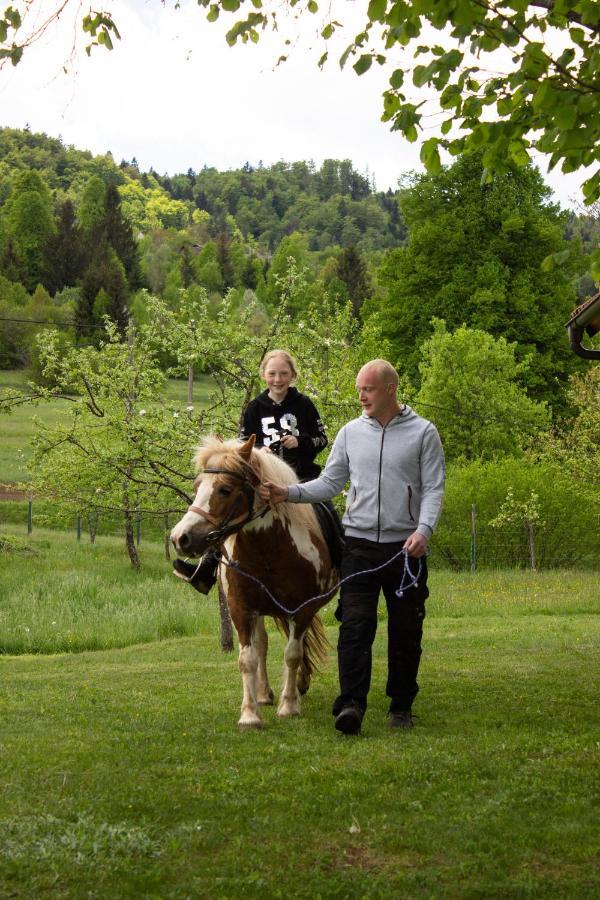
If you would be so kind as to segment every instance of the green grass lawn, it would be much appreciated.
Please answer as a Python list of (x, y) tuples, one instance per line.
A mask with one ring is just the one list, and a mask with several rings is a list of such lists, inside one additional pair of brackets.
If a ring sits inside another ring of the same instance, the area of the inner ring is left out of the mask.
[[(600, 893), (598, 873), (598, 619), (593, 572), (432, 574), (415, 730), (401, 735), (386, 729), (384, 625), (376, 638), (372, 692), (361, 736), (347, 739), (334, 731), (329, 710), (337, 682), (334, 655), (307, 695), (300, 719), (282, 722), (267, 708), (263, 732), (238, 734), (236, 724), (241, 694), (236, 655), (218, 649), (218, 615), (214, 598), (206, 599), (172, 577), (159, 545), (146, 545), (141, 574), (130, 572), (119, 545), (107, 537), (91, 548), (50, 531), (19, 551), (0, 553), (0, 634), (21, 633), (17, 655), (0, 655), (0, 898), (219, 898), (224, 897), (389, 898), (597, 898)], [(281, 671), (282, 639), (271, 629), (271, 676), (275, 686)], [(108, 648), (47, 656), (23, 651), (85, 646)], [(69, 645), (48, 639), (58, 628), (76, 638)], [(330, 608), (324, 616), (332, 643), (337, 637)]]
[[(10, 415), (0, 415), (0, 483), (15, 482), (27, 478), (25, 466), (31, 455), (31, 442), (34, 432), (34, 417), (38, 418), (45, 424), (52, 425), (64, 418), (71, 405), (70, 400), (55, 400), (34, 405), (27, 404), (15, 408)], [(29, 375), (24, 369), (16, 371), (0, 371), (0, 390), (7, 388), (25, 391)], [(187, 405), (188, 389), (187, 380), (168, 379), (165, 389), (165, 398), (170, 402), (180, 402)], [(210, 391), (211, 379), (203, 375), (198, 375), (194, 384), (194, 402), (200, 406), (205, 405)]]

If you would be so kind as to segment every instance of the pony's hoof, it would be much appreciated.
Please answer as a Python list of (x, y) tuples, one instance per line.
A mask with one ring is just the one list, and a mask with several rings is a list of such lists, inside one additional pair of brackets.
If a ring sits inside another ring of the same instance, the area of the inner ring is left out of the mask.
[(258, 730), (263, 727), (263, 723), (259, 716), (252, 717), (247, 716), (241, 718), (238, 722), (238, 726), (242, 731), (253, 730)]
[(277, 713), (278, 717), (285, 718), (289, 718), (300, 715), (300, 710), (298, 706), (286, 705), (288, 704), (278, 707)]
[(273, 691), (269, 689), (264, 695), (257, 697), (257, 704), (261, 706), (266, 706), (273, 705), (274, 699), (274, 695)]

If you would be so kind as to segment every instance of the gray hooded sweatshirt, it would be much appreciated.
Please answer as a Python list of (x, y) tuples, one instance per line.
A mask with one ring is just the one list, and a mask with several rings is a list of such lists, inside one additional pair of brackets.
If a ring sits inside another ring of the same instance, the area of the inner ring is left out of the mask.
[(404, 541), (415, 530), (429, 539), (439, 519), (444, 491), (445, 467), (442, 445), (435, 426), (415, 413), (409, 406), (405, 406), (384, 428), (377, 419), (364, 414), (343, 426), (336, 438), (326, 465), (320, 477), (307, 483), (290, 485), (288, 497), (291, 502), (316, 502), (334, 498), (350, 480), (350, 488), (342, 521), (347, 535), (384, 543)]

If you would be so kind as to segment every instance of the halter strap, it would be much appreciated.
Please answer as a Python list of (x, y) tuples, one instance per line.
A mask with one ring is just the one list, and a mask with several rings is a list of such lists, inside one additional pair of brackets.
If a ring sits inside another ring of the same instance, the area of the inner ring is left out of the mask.
[(246, 473), (242, 474), (233, 470), (221, 468), (205, 468), (202, 472), (210, 474), (222, 474), (231, 476), (238, 479), (242, 482), (242, 489), (248, 501), (248, 512), (238, 520), (234, 520), (235, 511), (239, 495), (229, 512), (221, 522), (201, 508), (192, 504), (187, 510), (198, 514), (215, 526), (215, 530), (205, 535), (205, 541), (208, 546), (220, 543), (227, 537), (237, 531), (250, 522), (265, 515), (269, 508), (267, 503), (259, 513), (253, 515), (254, 507), (254, 488), (260, 481), (259, 477), (249, 464), (246, 465), (254, 480)]

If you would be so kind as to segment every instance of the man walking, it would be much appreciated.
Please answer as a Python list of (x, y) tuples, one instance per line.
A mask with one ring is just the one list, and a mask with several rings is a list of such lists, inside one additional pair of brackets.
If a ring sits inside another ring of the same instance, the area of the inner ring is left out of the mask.
[[(371, 676), (371, 650), (377, 627), (377, 608), (379, 593), (383, 589), (388, 611), (388, 675), (386, 693), (390, 697), (389, 724), (395, 728), (412, 728), (412, 703), (418, 691), (417, 675), (420, 661), (425, 602), (428, 596), (426, 555), (428, 543), (441, 513), (445, 472), (443, 449), (434, 425), (397, 400), (398, 374), (388, 361), (377, 359), (366, 363), (357, 374), (356, 386), (364, 414), (341, 427), (324, 470), (318, 479), (288, 487), (268, 483), (260, 488), (263, 499), (275, 502), (317, 502), (335, 497), (349, 480), (350, 484), (343, 521), (346, 537), (341, 577), (357, 574), (342, 585), (337, 616), (341, 622), (338, 643), (340, 694), (332, 705), (336, 729), (345, 734), (358, 734), (366, 708)], [(407, 551), (409, 570), (415, 574), (422, 567), (417, 581), (397, 595), (398, 588), (407, 582), (403, 549)], [(397, 554), (397, 560), (384, 565)]]

